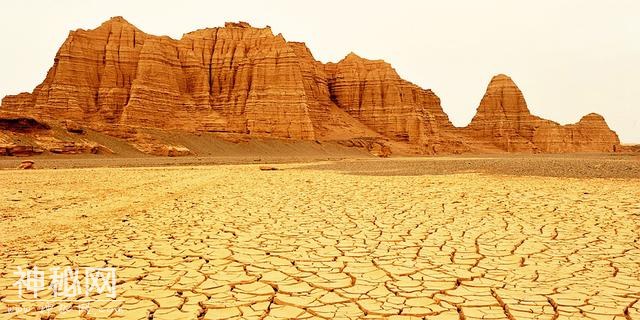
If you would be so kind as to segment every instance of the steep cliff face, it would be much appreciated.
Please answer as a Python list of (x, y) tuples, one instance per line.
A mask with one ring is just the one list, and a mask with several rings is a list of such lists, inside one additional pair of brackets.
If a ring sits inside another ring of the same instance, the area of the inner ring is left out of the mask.
[(390, 65), (381, 60), (366, 60), (352, 53), (336, 64), (329, 64), (325, 67), (329, 75), (329, 85), (333, 101), (351, 115), (376, 131), (393, 139), (408, 141), (414, 143), (421, 143), (424, 138), (437, 132), (441, 126), (450, 126), (448, 119), (440, 107), (439, 98), (429, 90), (424, 90), (406, 81), (402, 80)]
[(321, 133), (326, 130), (325, 125), (329, 120), (332, 112), (331, 107), (333, 103), (330, 98), (330, 94), (328, 84), (328, 80), (323, 64), (315, 59), (310, 51), (303, 42), (289, 42), (288, 45), (294, 53), (300, 66), (305, 94), (307, 101), (308, 110), (315, 130)]
[(593, 113), (584, 117), (576, 124), (563, 126), (551, 121), (531, 115), (523, 95), (512, 79), (505, 75), (497, 75), (492, 78), (482, 99), (475, 115), (468, 127), (464, 128), (464, 133), (470, 136), (469, 142), (489, 146), (493, 146), (504, 151), (511, 152), (613, 152), (619, 143), (617, 135), (611, 131), (602, 117)]
[(577, 123), (563, 126), (547, 120), (542, 120), (543, 125), (541, 125), (535, 130), (532, 141), (540, 152), (611, 152), (618, 151), (620, 144), (617, 134), (610, 129), (602, 116), (594, 113), (590, 113), (580, 119)]
[(368, 60), (351, 53), (338, 63), (329, 63), (325, 67), (329, 80), (329, 90), (333, 101), (352, 116), (377, 132), (394, 140), (407, 142), (420, 147), (423, 152), (432, 153), (439, 151), (458, 151), (463, 149), (460, 143), (451, 137), (452, 125), (440, 104), (440, 99), (430, 90), (426, 90), (400, 78), (396, 71), (387, 63), (381, 60)]
[(514, 152), (613, 151), (620, 142), (599, 115), (590, 114), (574, 125), (563, 126), (531, 115), (521, 92), (509, 77), (500, 74), (493, 78), (473, 120), (467, 128), (454, 128), (435, 94), (402, 79), (390, 65), (381, 60), (367, 60), (352, 53), (339, 62), (324, 64), (316, 60), (304, 43), (288, 42), (280, 35), (274, 35), (269, 27), (256, 29), (245, 23), (227, 23), (224, 27), (199, 30), (185, 34), (180, 40), (146, 34), (120, 17), (114, 17), (95, 29), (72, 31), (58, 52), (45, 80), (30, 93), (4, 97), (0, 110), (0, 115), (27, 117), (59, 123), (72, 122), (143, 146), (145, 151), (166, 148), (159, 137), (150, 136), (147, 129), (205, 132), (303, 140), (343, 140), (355, 145), (361, 140), (384, 149), (390, 143), (413, 152), (431, 154), (436, 153), (492, 150)]
[(79, 30), (71, 32), (57, 53), (53, 65), (42, 84), (36, 87), (32, 94), (21, 94), (17, 96), (9, 96), (2, 100), (3, 109), (23, 113), (36, 115), (42, 118), (59, 118), (83, 121), (114, 121), (119, 118), (123, 107), (127, 102), (133, 81), (136, 77), (140, 51), (147, 35), (120, 18), (115, 18), (104, 23), (100, 27), (89, 31)]
[(476, 114), (465, 131), (469, 133), (473, 141), (488, 145), (492, 145), (509, 152), (518, 151), (528, 151), (534, 149), (531, 138), (539, 119), (531, 115), (522, 93), (512, 80), (508, 76), (500, 74), (493, 77), (490, 82), (477, 110)]
[(31, 95), (24, 94), (3, 100), (3, 109), (35, 115), (45, 118), (68, 119), (90, 123), (97, 127), (106, 124), (153, 128), (228, 132), (298, 139), (314, 139), (314, 132), (308, 110), (301, 69), (296, 55), (281, 36), (274, 36), (269, 28), (253, 28), (244, 23), (228, 24), (223, 28), (200, 30), (187, 34), (180, 40), (148, 35), (137, 29), (118, 16), (106, 22), (96, 29), (87, 31), (81, 30), (72, 32), (59, 51), (54, 63), (45, 80)]
[(269, 28), (253, 28), (245, 23), (227, 23), (224, 28), (205, 29), (186, 34), (179, 42), (178, 51), (183, 68), (186, 72), (185, 95), (195, 96), (200, 105), (223, 116), (227, 121), (223, 126), (215, 128), (214, 131), (225, 131), (297, 139), (313, 139), (315, 135), (309, 114), (308, 99), (305, 92), (301, 68), (297, 56), (281, 35), (274, 36)]

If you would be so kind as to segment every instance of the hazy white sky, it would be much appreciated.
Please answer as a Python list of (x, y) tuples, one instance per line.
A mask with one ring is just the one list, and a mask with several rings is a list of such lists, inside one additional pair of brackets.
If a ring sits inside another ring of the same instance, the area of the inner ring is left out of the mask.
[(491, 77), (499, 72), (510, 75), (524, 93), (531, 111), (535, 114), (564, 124), (575, 122), (584, 114), (595, 112), (602, 114), (624, 142), (640, 142), (640, 0), (599, 1), (571, 0), (515, 1), (511, 0), (425, 1), (349, 1), (345, 0), (301, 1), (93, 1), (23, 1), (0, 1), (0, 37), (3, 44), (0, 53), (0, 96), (31, 90), (44, 79), (57, 50), (67, 36), (69, 30), (94, 28), (112, 16), (122, 16), (145, 32), (179, 38), (182, 34), (199, 28), (221, 26), (226, 21), (246, 21), (258, 27), (270, 25), (275, 33), (282, 33), (287, 40), (306, 42), (316, 58), (324, 62), (339, 60), (351, 51), (371, 60), (381, 58), (392, 64), (402, 77), (423, 87), (433, 89), (455, 125), (464, 126), (470, 121)]

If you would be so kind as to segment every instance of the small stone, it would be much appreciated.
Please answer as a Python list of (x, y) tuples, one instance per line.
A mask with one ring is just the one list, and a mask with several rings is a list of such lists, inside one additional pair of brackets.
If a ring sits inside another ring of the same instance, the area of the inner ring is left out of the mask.
[(32, 160), (23, 160), (19, 166), (18, 165), (18, 169), (35, 169), (35, 162)]

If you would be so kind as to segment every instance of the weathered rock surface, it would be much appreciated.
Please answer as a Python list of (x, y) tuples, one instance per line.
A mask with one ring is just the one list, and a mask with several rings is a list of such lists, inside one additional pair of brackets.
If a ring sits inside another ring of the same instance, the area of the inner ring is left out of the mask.
[[(588, 115), (575, 125), (563, 126), (531, 115), (521, 92), (507, 76), (494, 76), (471, 124), (466, 128), (454, 128), (440, 104), (440, 99), (430, 90), (421, 88), (401, 78), (389, 64), (381, 60), (367, 60), (352, 53), (337, 63), (324, 64), (316, 60), (304, 43), (286, 41), (281, 34), (273, 35), (270, 28), (255, 28), (245, 23), (228, 23), (223, 27), (197, 30), (186, 34), (179, 40), (146, 34), (120, 17), (114, 17), (95, 29), (72, 31), (60, 49), (44, 81), (31, 92), (3, 98), (0, 113), (13, 119), (42, 119), (62, 124), (69, 132), (82, 133), (86, 128), (124, 139), (145, 152), (164, 155), (181, 155), (191, 153), (186, 148), (153, 138), (141, 137), (139, 130), (151, 129), (244, 134), (249, 137), (263, 137), (305, 140), (389, 139), (425, 154), (491, 150), (513, 152), (615, 151), (619, 141), (600, 116)], [(15, 124), (0, 123), (0, 130), (16, 130)]]
[(29, 156), (36, 155), (40, 154), (44, 152), (44, 150), (35, 146), (29, 145), (4, 144), (3, 144), (0, 144), (0, 156)]
[[(191, 155), (191, 151), (187, 148), (182, 146), (164, 145), (156, 145), (149, 151), (147, 153), (156, 155), (172, 157)], [(143, 150), (147, 151), (144, 148)]]
[(367, 150), (371, 154), (375, 156), (385, 158), (391, 156), (392, 152), (391, 148), (386, 141), (380, 139), (372, 138), (357, 138), (353, 139), (340, 141), (340, 144), (350, 147), (362, 148)]
[(22, 169), (26, 170), (31, 169), (35, 169), (35, 162), (32, 160), (23, 160), (18, 167), (18, 169)]
[(48, 124), (40, 122), (35, 119), (27, 117), (0, 117), (0, 130), (13, 132), (20, 133), (31, 133), (37, 131), (45, 130), (49, 130), (51, 128)]
[(633, 153), (640, 153), (640, 145), (634, 144), (630, 144), (632, 145), (621, 145), (616, 147), (616, 152)]
[[(399, 139), (411, 141), (416, 141), (420, 139), (420, 130), (424, 130), (428, 125), (437, 125), (436, 114), (441, 118), (439, 122), (445, 125), (450, 124), (447, 117), (441, 109), (438, 97), (429, 90), (424, 90), (400, 78), (393, 68), (387, 63), (381, 60), (369, 60), (361, 58), (353, 53), (352, 53), (336, 64), (328, 64), (326, 68), (330, 73), (330, 86), (333, 100), (349, 113), (374, 129), (386, 135)], [(435, 113), (424, 119), (416, 119), (430, 112)]]
[(70, 120), (67, 120), (63, 123), (66, 130), (71, 133), (79, 134), (83, 134), (84, 132), (84, 128), (82, 128), (79, 124), (75, 122)]
[(50, 148), (49, 152), (56, 154), (79, 154), (84, 153), (97, 154), (100, 150), (100, 146), (97, 144), (80, 143), (72, 142), (62, 142)]
[(563, 125), (531, 115), (523, 95), (512, 79), (505, 75), (497, 75), (492, 78), (478, 108), (475, 116), (463, 132), (469, 136), (468, 143), (494, 147), (507, 152), (613, 152), (620, 143), (618, 137), (607, 125), (603, 117), (593, 113), (584, 116), (577, 124)]
[(453, 126), (442, 109), (439, 98), (430, 90), (425, 90), (405, 80), (401, 79), (395, 70), (387, 63), (381, 60), (366, 60), (352, 53), (336, 64), (329, 63), (326, 67), (329, 78), (329, 87), (332, 100), (349, 114), (382, 135), (398, 141), (404, 141), (418, 146), (430, 148), (431, 153), (435, 153), (435, 146), (443, 145), (447, 148), (458, 149), (456, 144), (449, 141), (448, 132), (452, 130)]
[(116, 124), (135, 127), (232, 132), (296, 139), (314, 139), (314, 134), (307, 106), (307, 101), (297, 57), (282, 36), (274, 36), (269, 28), (252, 28), (246, 24), (228, 24), (223, 28), (204, 29), (187, 34), (180, 40), (147, 35), (118, 16), (106, 22), (96, 29), (72, 31), (59, 51), (54, 64), (43, 83), (36, 88), (33, 93), (6, 97), (3, 102), (3, 109), (22, 114), (32, 114), (45, 118), (68, 119), (98, 127), (104, 124)]

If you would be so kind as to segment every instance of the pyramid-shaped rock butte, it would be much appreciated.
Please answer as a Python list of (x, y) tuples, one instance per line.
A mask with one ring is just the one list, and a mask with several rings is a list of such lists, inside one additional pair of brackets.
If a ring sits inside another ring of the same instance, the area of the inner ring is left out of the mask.
[(439, 98), (430, 90), (426, 90), (400, 78), (394, 69), (382, 60), (366, 60), (352, 53), (337, 63), (324, 64), (315, 60), (304, 43), (288, 42), (280, 35), (273, 35), (270, 28), (255, 28), (245, 23), (227, 23), (224, 27), (198, 30), (184, 35), (180, 40), (146, 34), (119, 16), (92, 30), (72, 31), (58, 52), (45, 80), (30, 93), (4, 97), (0, 110), (2, 116), (27, 117), (50, 123), (75, 123), (114, 136), (129, 137), (138, 130), (149, 129), (243, 134), (249, 136), (321, 141), (371, 138), (423, 154), (455, 152), (613, 152), (619, 145), (618, 137), (598, 114), (585, 115), (578, 123), (565, 126), (531, 115), (521, 92), (509, 77), (500, 74), (492, 79), (472, 121), (467, 128), (455, 128), (441, 108)]

